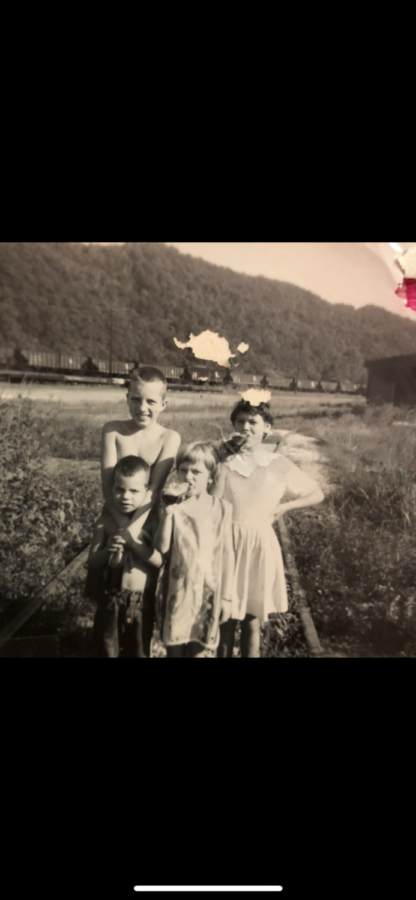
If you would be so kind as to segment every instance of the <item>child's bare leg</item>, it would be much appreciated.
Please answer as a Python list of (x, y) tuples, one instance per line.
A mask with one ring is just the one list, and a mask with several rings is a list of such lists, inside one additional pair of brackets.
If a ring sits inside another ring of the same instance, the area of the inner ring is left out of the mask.
[(235, 638), (235, 632), (237, 624), (237, 620), (230, 619), (229, 621), (220, 626), (220, 642), (218, 650), (217, 658), (232, 658)]
[(95, 652), (97, 658), (119, 658), (119, 630), (118, 626), (119, 612), (119, 604), (117, 598), (113, 597), (113, 599), (103, 598), (99, 604), (96, 613), (94, 623), (94, 634)]
[(169, 646), (167, 648), (167, 658), (184, 658), (185, 656), (186, 644), (181, 644), (183, 645)]
[(190, 642), (186, 647), (186, 658), (206, 658), (206, 650), (199, 643), (195, 642)]
[(260, 658), (260, 620), (252, 616), (247, 615), (241, 626), (241, 658)]

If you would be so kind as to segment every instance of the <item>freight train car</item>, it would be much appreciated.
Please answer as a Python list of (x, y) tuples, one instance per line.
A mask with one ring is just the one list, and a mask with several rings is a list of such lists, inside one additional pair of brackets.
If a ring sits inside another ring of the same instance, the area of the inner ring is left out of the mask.
[(339, 383), (338, 387), (338, 391), (341, 393), (348, 394), (352, 394), (356, 393), (355, 385), (351, 382), (345, 381), (343, 381)]
[(14, 362), (14, 351), (9, 348), (4, 348), (0, 347), (0, 369), (5, 369), (10, 367)]
[(295, 380), (292, 378), (276, 375), (271, 375), (267, 377), (268, 386), (273, 389), (282, 390), (293, 390), (295, 386)]
[(338, 383), (336, 382), (324, 381), (320, 381), (317, 387), (317, 390), (328, 393), (337, 393)]
[(92, 365), (95, 373), (110, 376), (118, 376), (127, 378), (135, 366), (134, 362), (129, 362), (97, 358), (92, 358)]
[(318, 385), (318, 381), (302, 380), (298, 380), (297, 385), (297, 390), (307, 392), (312, 392), (317, 390)]
[(158, 366), (157, 368), (162, 372), (168, 383), (173, 384), (179, 384), (182, 378), (184, 370), (183, 367), (167, 366)]
[(222, 385), (225, 377), (228, 370), (219, 366), (207, 364), (196, 364), (185, 366), (183, 373), (183, 380), (201, 384), (206, 383), (210, 385)]
[(261, 388), (261, 383), (264, 379), (264, 375), (260, 375), (248, 374), (244, 372), (240, 372), (237, 370), (235, 370), (230, 373), (231, 375), (230, 383), (237, 385), (240, 385), (244, 387), (254, 387)]
[[(137, 363), (130, 361), (111, 360), (107, 358), (86, 356), (80, 353), (58, 352), (48, 352), (6, 348), (0, 348), (0, 374), (3, 379), (21, 380), (31, 375), (37, 380), (46, 382), (51, 380), (79, 383), (123, 383), (128, 380), (132, 370), (137, 367)], [(197, 361), (183, 366), (154, 366), (161, 370), (169, 385), (178, 389), (209, 390), (221, 391), (224, 385), (231, 385), (237, 388), (259, 388), (290, 391), (291, 390), (352, 394), (365, 394), (365, 386), (346, 381), (339, 382), (306, 380), (300, 379), (296, 385), (296, 379), (271, 372), (264, 374), (252, 374), (244, 372), (239, 369), (232, 370), (207, 362)]]

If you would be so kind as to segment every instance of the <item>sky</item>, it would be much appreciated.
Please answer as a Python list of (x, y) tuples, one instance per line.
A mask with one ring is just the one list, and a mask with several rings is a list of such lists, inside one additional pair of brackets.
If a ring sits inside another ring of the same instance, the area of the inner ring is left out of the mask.
[(378, 243), (344, 243), (226, 242), (165, 242), (180, 251), (249, 275), (262, 275), (270, 278), (289, 282), (310, 290), (332, 303), (345, 303), (357, 308), (368, 305), (380, 306), (394, 313), (416, 320), (416, 313), (405, 308), (402, 300), (395, 296), (395, 290), (402, 281), (402, 275), (395, 261), (399, 254), (399, 248), (405, 249), (416, 246), (416, 242)]

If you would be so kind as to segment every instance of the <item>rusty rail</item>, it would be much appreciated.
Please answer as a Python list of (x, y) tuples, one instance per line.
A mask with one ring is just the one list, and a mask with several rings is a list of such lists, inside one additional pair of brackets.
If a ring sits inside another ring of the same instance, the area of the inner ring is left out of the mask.
[(292, 583), (294, 596), (295, 596), (297, 607), (311, 658), (322, 658), (328, 656), (324, 651), (320, 643), (312, 617), (305, 592), (301, 586), (299, 576), (294, 557), (288, 532), (283, 517), (277, 522), (281, 544), (287, 570)]
[(88, 558), (89, 550), (89, 544), (71, 563), (48, 583), (19, 613), (0, 633), (0, 650), (33, 615), (39, 608), (48, 603), (57, 596), (58, 591), (61, 589), (61, 595), (67, 587), (68, 583), (79, 571), (85, 564)]
[[(34, 614), (41, 607), (50, 602), (65, 591), (69, 582), (85, 564), (88, 558), (89, 550), (89, 544), (71, 563), (48, 583), (19, 613), (0, 633), (0, 651), (4, 646)], [(305, 592), (301, 586), (288, 532), (284, 520), (280, 519), (277, 524), (283, 553), (287, 571), (291, 581), (297, 606), (309, 652), (311, 658), (325, 658), (336, 654), (328, 653), (324, 651), (320, 643), (312, 617)]]

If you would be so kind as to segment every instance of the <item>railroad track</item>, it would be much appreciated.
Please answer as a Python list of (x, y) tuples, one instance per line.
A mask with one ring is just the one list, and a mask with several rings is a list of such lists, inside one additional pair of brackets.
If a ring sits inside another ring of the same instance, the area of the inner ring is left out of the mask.
[[(64, 594), (72, 580), (78, 575), (86, 565), (89, 552), (88, 544), (77, 557), (45, 586), (41, 590), (0, 633), (0, 657), (11, 656), (14, 642), (21, 649), (32, 640), (38, 644), (38, 655), (42, 655), (42, 646), (46, 656), (59, 657), (58, 638), (49, 636), (14, 640), (15, 636), (40, 608), (55, 601)], [(296, 609), (300, 619), (305, 640), (310, 658), (325, 658), (337, 656), (338, 654), (325, 652), (321, 646), (304, 590), (301, 585), (289, 537), (284, 519), (280, 519), (277, 525), (287, 573), (290, 583)], [(266, 624), (263, 644), (264, 648), (263, 655), (267, 658), (273, 624), (273, 619)], [(158, 651), (157, 656), (163, 655)]]
[(3, 654), (3, 650), (20, 630), (33, 616), (41, 607), (55, 600), (65, 592), (69, 584), (85, 565), (87, 561), (89, 552), (89, 545), (87, 545), (77, 557), (45, 586), (41, 590), (18, 614), (0, 633), (0, 658)]

